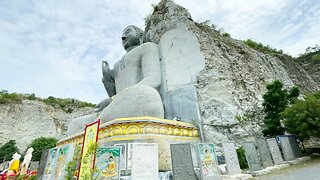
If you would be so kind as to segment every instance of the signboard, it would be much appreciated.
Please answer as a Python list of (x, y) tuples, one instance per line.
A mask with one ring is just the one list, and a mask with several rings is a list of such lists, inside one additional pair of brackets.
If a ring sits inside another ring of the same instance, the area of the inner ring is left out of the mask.
[(131, 179), (134, 180), (157, 180), (159, 179), (158, 166), (158, 144), (152, 143), (134, 143), (132, 147), (132, 162)]
[(192, 156), (190, 143), (184, 143), (182, 144), (170, 144), (171, 156), (172, 167), (173, 175), (173, 179), (176, 180), (196, 179), (197, 179), (197, 176), (194, 170)]

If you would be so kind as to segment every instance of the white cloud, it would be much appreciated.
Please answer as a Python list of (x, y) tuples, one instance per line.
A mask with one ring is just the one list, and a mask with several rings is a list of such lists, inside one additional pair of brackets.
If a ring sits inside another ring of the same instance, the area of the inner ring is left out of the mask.
[[(144, 0), (138, 1), (130, 0), (114, 1), (110, 0), (58, 1), (54, 0), (38, 1), (25, 1), (14, 0), (10, 1), (0, 1), (0, 79), (0, 89), (6, 89), (12, 92), (33, 93), (42, 97), (50, 96), (75, 98), (96, 103), (107, 96), (101, 81), (101, 59), (106, 58), (112, 66), (125, 52), (122, 48), (120, 37), (124, 27), (131, 24), (144, 28), (144, 19), (152, 10), (151, 4), (158, 2), (154, 0)], [(315, 1), (281, 0), (277, 1), (261, 0), (257, 1), (245, 0), (240, 1), (222, 0), (211, 1), (183, 0), (176, 0), (177, 3), (182, 5), (189, 10), (194, 20), (201, 21), (209, 20), (213, 23), (223, 28), (233, 36), (238, 39), (252, 38), (258, 41), (286, 51), (296, 55), (304, 51), (307, 46), (313, 45), (320, 41), (318, 32), (320, 28), (320, 5)]]

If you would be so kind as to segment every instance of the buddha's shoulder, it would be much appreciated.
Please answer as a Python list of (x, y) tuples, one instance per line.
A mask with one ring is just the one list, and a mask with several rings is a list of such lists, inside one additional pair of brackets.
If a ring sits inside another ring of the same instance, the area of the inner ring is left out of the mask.
[(143, 48), (157, 48), (158, 47), (156, 43), (150, 42), (146, 42), (142, 44), (138, 47)]

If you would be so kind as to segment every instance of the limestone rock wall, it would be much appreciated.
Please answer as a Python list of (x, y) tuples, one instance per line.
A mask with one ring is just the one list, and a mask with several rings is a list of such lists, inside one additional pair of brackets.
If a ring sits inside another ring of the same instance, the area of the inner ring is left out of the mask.
[(3, 104), (0, 105), (0, 122), (1, 126), (0, 133), (0, 146), (5, 143), (12, 139), (16, 140), (17, 145), (20, 151), (24, 151), (33, 139), (43, 136), (44, 137), (49, 137), (62, 138), (67, 130), (68, 124), (71, 119), (78, 117), (87, 113), (92, 113), (94, 108), (84, 108), (76, 109), (71, 113), (67, 113), (59, 109), (54, 108), (42, 102), (38, 101), (22, 100), (24, 101), (20, 104), (13, 103)]
[(314, 56), (320, 56), (320, 51), (319, 51), (312, 53), (306, 56), (303, 56), (298, 58), (297, 57), (295, 61), (300, 65), (301, 65), (301, 67), (307, 71), (310, 76), (314, 79), (318, 86), (320, 86), (320, 61), (314, 59)]
[(202, 126), (204, 134), (204, 140), (207, 142), (221, 142), (221, 140), (231, 140), (242, 141), (250, 139), (256, 136), (261, 136), (261, 128), (263, 118), (262, 105), (262, 95), (266, 91), (265, 86), (273, 80), (278, 79), (282, 80), (286, 87), (290, 87), (296, 85), (300, 87), (303, 92), (315, 91), (319, 88), (311, 77), (297, 64), (283, 57), (274, 57), (255, 51), (240, 41), (222, 35), (208, 25), (194, 22), (191, 16), (186, 9), (174, 3), (170, 0), (162, 0), (154, 9), (153, 13), (147, 19), (146, 36), (146, 40), (159, 43), (161, 36), (166, 32), (177, 27), (186, 29), (194, 34), (197, 38), (200, 44), (200, 50), (205, 59), (205, 67), (197, 76), (196, 88), (200, 115), (202, 119), (198, 123)]

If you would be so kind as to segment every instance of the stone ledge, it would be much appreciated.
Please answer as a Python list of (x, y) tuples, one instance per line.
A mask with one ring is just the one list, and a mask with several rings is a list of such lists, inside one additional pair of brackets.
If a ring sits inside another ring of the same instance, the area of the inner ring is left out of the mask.
[(253, 176), (249, 174), (238, 174), (234, 175), (221, 175), (221, 180), (246, 180), (252, 178), (253, 178)]
[(285, 162), (289, 164), (292, 165), (298, 164), (309, 160), (312, 158), (309, 156), (304, 156), (306, 157), (301, 157), (294, 160), (288, 161)]
[(272, 171), (279, 170), (290, 166), (291, 165), (284, 163), (286, 164), (283, 164), (272, 166), (266, 168), (267, 170)]
[(251, 175), (255, 177), (258, 176), (266, 175), (266, 174), (270, 173), (270, 170), (266, 169), (261, 169), (263, 170), (255, 171), (250, 172)]

